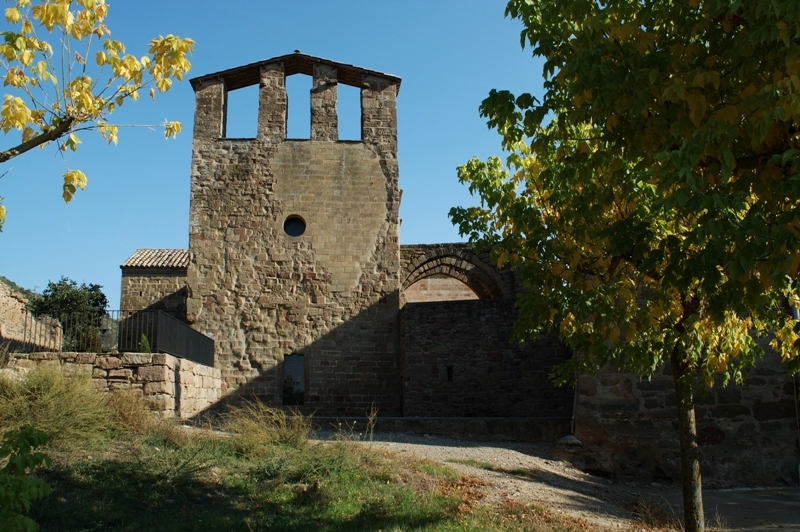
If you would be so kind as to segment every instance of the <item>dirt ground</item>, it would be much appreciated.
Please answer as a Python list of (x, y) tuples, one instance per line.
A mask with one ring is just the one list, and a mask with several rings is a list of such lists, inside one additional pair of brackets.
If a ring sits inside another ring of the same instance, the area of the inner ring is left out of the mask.
[[(487, 494), (484, 504), (501, 504), (508, 499), (521, 503), (532, 503), (585, 519), (597, 530), (653, 530), (647, 524), (655, 524), (655, 530), (676, 521), (681, 514), (679, 485), (616, 481), (581, 472), (566, 462), (552, 459), (553, 446), (542, 444), (479, 442), (456, 440), (436, 436), (393, 433), (375, 433), (373, 441), (362, 443), (377, 449), (442, 463), (486, 483)], [(704, 499), (707, 521), (724, 525), (721, 530), (748, 531), (800, 530), (800, 487), (776, 489), (704, 490)]]

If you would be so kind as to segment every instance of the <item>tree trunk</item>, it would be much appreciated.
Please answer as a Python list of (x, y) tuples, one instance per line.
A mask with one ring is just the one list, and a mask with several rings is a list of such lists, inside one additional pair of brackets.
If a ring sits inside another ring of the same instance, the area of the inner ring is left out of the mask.
[(683, 492), (684, 528), (685, 532), (703, 532), (705, 527), (702, 497), (702, 484), (700, 471), (699, 452), (694, 405), (694, 376), (689, 369), (686, 359), (676, 346), (671, 355), (673, 378), (677, 399), (679, 439), (680, 443), (682, 491)]

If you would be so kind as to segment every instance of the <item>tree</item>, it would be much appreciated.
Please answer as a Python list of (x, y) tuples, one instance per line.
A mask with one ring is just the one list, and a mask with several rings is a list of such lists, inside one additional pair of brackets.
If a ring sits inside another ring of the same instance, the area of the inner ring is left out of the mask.
[[(6, 22), (14, 29), (1, 32), (0, 61), (4, 86), (8, 88), (0, 108), (0, 127), (5, 135), (14, 130), (20, 132), (20, 138), (14, 140), (11, 147), (0, 149), (0, 164), (37, 147), (54, 141), (61, 151), (76, 150), (80, 141), (78, 131), (96, 130), (110, 143), (118, 143), (118, 126), (108, 121), (110, 115), (128, 100), (138, 101), (141, 90), (149, 86), (149, 96), (155, 99), (155, 91), (166, 92), (175, 80), (181, 80), (191, 66), (186, 56), (193, 51), (193, 40), (170, 35), (157, 37), (151, 41), (147, 54), (140, 57), (125, 53), (125, 44), (110, 38), (110, 32), (104, 22), (109, 8), (102, 0), (5, 0), (11, 5), (5, 11)], [(63, 174), (63, 199), (69, 203), (77, 190), (86, 188), (87, 178), (81, 170), (71, 169)], [(175, 136), (181, 129), (181, 123), (165, 121), (163, 125), (166, 137)], [(7, 210), (0, 203), (0, 231)]]
[(577, 355), (557, 373), (563, 383), (577, 371), (593, 371), (609, 363), (647, 378), (663, 363), (671, 364), (677, 399), (685, 530), (704, 530), (694, 396), (703, 387), (713, 385), (716, 376), (739, 381), (763, 352), (753, 337), (769, 335), (792, 373), (800, 370), (798, 326), (789, 318), (788, 305), (797, 306), (800, 232), (800, 2), (772, 0), (615, 0), (607, 3), (590, 0), (510, 0), (505, 13), (523, 22), (522, 43), (544, 60), (544, 97), (493, 90), (479, 109), (501, 136), (507, 159), (472, 160), (458, 169), (459, 177), (481, 201), (480, 207), (451, 209), (451, 219), (472, 242), (492, 248), (497, 262), (517, 267), (526, 292), (518, 298), (520, 316), (516, 331), (522, 337), (554, 328)]
[(63, 276), (57, 283), (50, 281), (41, 296), (29, 301), (29, 308), (34, 317), (49, 316), (57, 320), (61, 323), (64, 344), (71, 350), (82, 351), (96, 351), (101, 350), (99, 329), (105, 316), (108, 305), (108, 301), (100, 285), (82, 283), (78, 285), (76, 281)]

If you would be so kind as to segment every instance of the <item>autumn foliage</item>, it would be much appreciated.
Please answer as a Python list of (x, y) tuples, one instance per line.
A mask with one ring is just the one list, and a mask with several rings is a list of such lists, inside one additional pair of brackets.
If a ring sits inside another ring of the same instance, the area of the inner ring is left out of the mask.
[[(492, 248), (499, 263), (517, 267), (526, 290), (520, 298), (518, 331), (522, 337), (555, 328), (577, 354), (558, 376), (567, 382), (576, 371), (591, 371), (609, 363), (646, 377), (664, 362), (672, 363), (678, 400), (683, 461), (694, 465), (682, 472), (700, 493), (692, 396), (698, 389), (720, 380), (741, 380), (770, 342), (792, 371), (800, 370), (800, 329), (788, 311), (800, 301), (800, 2), (771, 0), (733, 1), (575, 0), (510, 1), (506, 14), (523, 22), (522, 44), (543, 60), (544, 96), (493, 90), (480, 110), (501, 136), (507, 159), (471, 160), (459, 169), (459, 177), (482, 202), (478, 207), (452, 209), (452, 219), (473, 242)], [(687, 531), (702, 529), (702, 508), (693, 516), (699, 502), (685, 499)]]
[[(109, 116), (128, 100), (136, 101), (147, 86), (150, 96), (169, 90), (174, 80), (181, 81), (191, 66), (187, 56), (193, 51), (193, 40), (170, 35), (157, 37), (150, 42), (148, 53), (140, 57), (127, 53), (124, 44), (111, 38), (111, 32), (104, 22), (110, 7), (102, 0), (9, 0), (5, 13), (8, 30), (1, 32), (0, 57), (0, 76), (7, 91), (0, 107), (0, 129), (12, 138), (15, 131), (20, 135), (9, 147), (0, 150), (0, 164), (36, 147), (55, 141), (61, 151), (76, 150), (80, 142), (77, 130), (97, 130), (110, 144), (118, 141), (118, 127), (109, 121)], [(63, 176), (63, 199), (69, 203), (78, 189), (84, 189), (88, 178), (78, 169), (69, 169)], [(174, 136), (182, 129), (179, 122), (164, 121), (163, 126), (166, 137)], [(0, 229), (5, 218), (5, 208), (0, 205)]]

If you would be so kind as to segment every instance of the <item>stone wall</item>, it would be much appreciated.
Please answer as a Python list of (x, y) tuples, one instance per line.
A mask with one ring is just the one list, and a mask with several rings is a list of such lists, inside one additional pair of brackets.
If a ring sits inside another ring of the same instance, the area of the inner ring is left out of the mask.
[(477, 294), (465, 284), (459, 280), (443, 274), (436, 274), (429, 277), (419, 280), (404, 290), (402, 295), (405, 302), (411, 303), (445, 301), (468, 300), (478, 299)]
[(570, 388), (555, 388), (548, 377), (554, 366), (566, 360), (570, 353), (554, 336), (546, 336), (535, 342), (520, 344), (510, 341), (516, 316), (513, 299), (495, 299), (428, 303), (408, 303), (403, 307), (401, 318), (404, 382), (404, 416), (505, 417), (571, 418), (574, 390)]
[(3, 283), (0, 283), (0, 343), (10, 342), (13, 349), (34, 345), (41, 348), (60, 349), (62, 340), (61, 329), (57, 322), (46, 317), (40, 320), (35, 319), (26, 309), (27, 299)]
[(165, 354), (132, 353), (104, 354), (65, 352), (42, 352), (26, 354), (14, 354), (7, 369), (13, 371), (26, 371), (39, 366), (61, 366), (67, 374), (91, 376), (93, 382), (100, 390), (131, 389), (140, 391), (149, 408), (163, 417), (177, 416), (183, 418), (189, 418), (218, 402), (227, 389), (219, 370)]
[(121, 292), (120, 309), (125, 310), (162, 310), (183, 321), (186, 319), (186, 268), (122, 268)]
[[(750, 372), (744, 386), (715, 387), (706, 395), (696, 397), (696, 413), (704, 486), (797, 484), (800, 453), (796, 408), (796, 388), (776, 353), (770, 353)], [(584, 443), (579, 465), (587, 469), (624, 476), (663, 479), (679, 479), (680, 465), (676, 417), (676, 400), (669, 366), (664, 366), (648, 381), (639, 380), (634, 375), (605, 368), (594, 377), (582, 376), (579, 380), (575, 435)]]
[[(362, 141), (336, 141), (336, 84), (341, 81), (334, 65), (318, 59), (313, 71), (311, 139), (286, 140), (285, 62), (278, 60), (262, 64), (253, 82), (260, 84), (257, 139), (224, 139), (225, 107), (229, 80), (224, 73), (194, 81), (196, 104), (191, 180), (190, 237), (191, 262), (188, 271), (187, 319), (195, 329), (216, 340), (216, 366), (229, 386), (277, 407), (283, 400), (283, 359), (287, 355), (304, 354), (304, 404), (322, 414), (362, 413), (373, 401), (385, 415), (401, 412), (398, 327), (399, 297), (399, 200), (395, 101), (399, 82), (365, 72), (356, 82), (361, 89)], [(307, 228), (301, 236), (291, 236), (283, 230), (288, 217), (302, 218)]]

